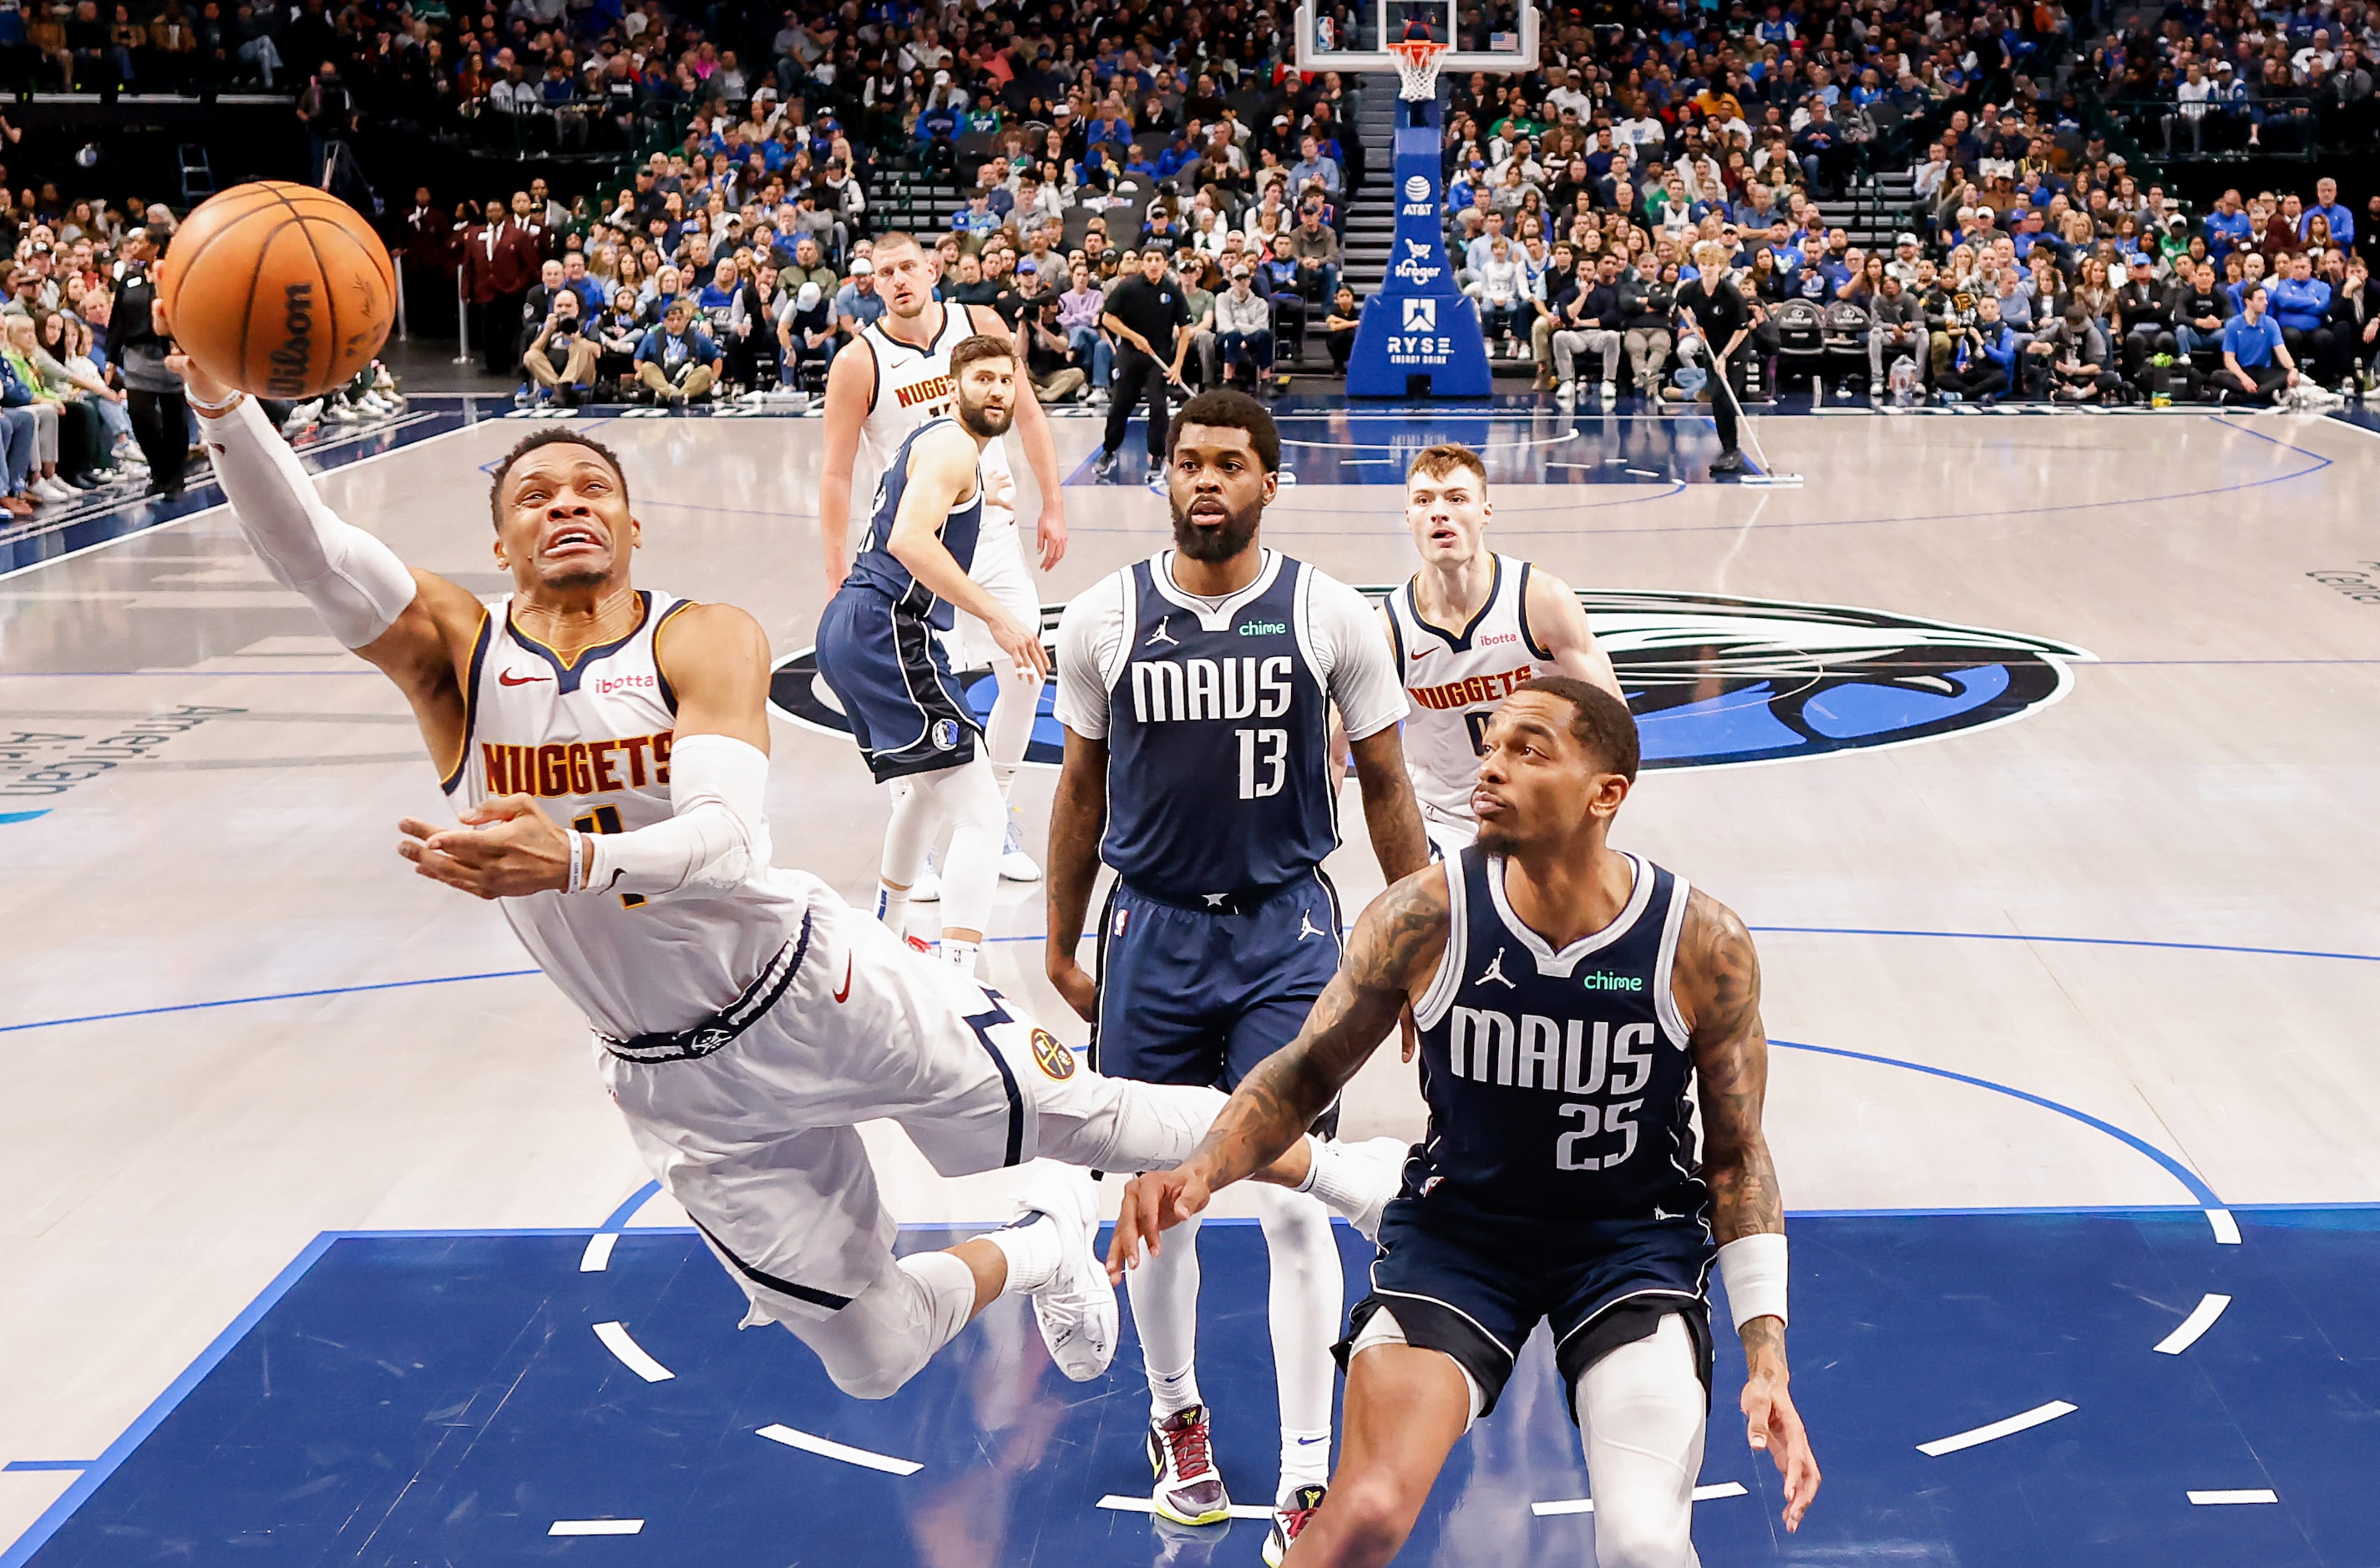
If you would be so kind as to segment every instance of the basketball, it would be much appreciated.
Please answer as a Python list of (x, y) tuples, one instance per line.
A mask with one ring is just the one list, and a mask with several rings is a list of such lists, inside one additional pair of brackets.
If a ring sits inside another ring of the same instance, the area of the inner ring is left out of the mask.
[(189, 213), (159, 266), (159, 297), (166, 305), (178, 346), (208, 374), (252, 394), (280, 400), (305, 400), (342, 386), (369, 363), (388, 335), (394, 319), (395, 279), (391, 257), (364, 217), (342, 201), (312, 187), (267, 180), (237, 186), (211, 198)]

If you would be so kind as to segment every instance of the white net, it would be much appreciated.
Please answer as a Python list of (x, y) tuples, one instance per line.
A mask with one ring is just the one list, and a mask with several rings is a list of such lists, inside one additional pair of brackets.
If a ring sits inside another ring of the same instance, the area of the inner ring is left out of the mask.
[(1440, 60), (1449, 46), (1436, 43), (1410, 40), (1390, 45), (1401, 83), (1400, 99), (1411, 101), (1427, 101), (1434, 98)]

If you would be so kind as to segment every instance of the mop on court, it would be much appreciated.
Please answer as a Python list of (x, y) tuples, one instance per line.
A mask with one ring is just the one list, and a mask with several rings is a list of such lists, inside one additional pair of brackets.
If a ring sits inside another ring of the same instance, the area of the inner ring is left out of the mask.
[(1750, 419), (1727, 374), (1726, 359), (1698, 329), (1692, 334), (1711, 356), (1714, 368), (1705, 373), (1715, 399), (1724, 395), (1733, 406), (1742, 444), (1748, 444), (1760, 472), (1740, 474), (1737, 483), (1746, 487), (1764, 488), (1800, 488), (1806, 482), (1801, 474), (1776, 470), (1760, 444)]

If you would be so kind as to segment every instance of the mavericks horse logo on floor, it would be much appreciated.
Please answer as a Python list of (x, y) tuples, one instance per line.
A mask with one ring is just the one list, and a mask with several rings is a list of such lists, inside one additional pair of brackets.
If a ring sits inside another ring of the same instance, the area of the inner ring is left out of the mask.
[[(1793, 760), (1840, 751), (1927, 741), (2021, 718), (2063, 698), (2072, 685), (2071, 663), (2093, 661), (2091, 652), (2064, 641), (1864, 609), (1704, 594), (1582, 590), (1578, 596), (1639, 721), (1644, 766), (1649, 770), (1700, 768)], [(814, 649), (804, 648), (779, 661), (771, 683), (771, 704), (781, 716), (813, 728), (847, 735), (848, 723), (817, 671)], [(1062, 760), (1063, 729), (1050, 713), (1053, 687), (1046, 685), (1026, 761), (1053, 767)], [(998, 684), (987, 669), (961, 675), (969, 704), (987, 719)], [(1045, 643), (1054, 632), (1061, 606), (1050, 606), (1042, 616)], [(1366, 588), (1376, 599), (1390, 590)]]

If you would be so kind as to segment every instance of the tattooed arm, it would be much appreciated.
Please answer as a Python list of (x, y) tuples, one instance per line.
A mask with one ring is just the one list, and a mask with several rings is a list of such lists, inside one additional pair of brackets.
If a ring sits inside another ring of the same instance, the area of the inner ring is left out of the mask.
[(1409, 1001), (1427, 990), (1445, 947), (1450, 924), (1446, 869), (1431, 864), (1390, 886), (1359, 918), (1340, 969), (1315, 1004), (1296, 1039), (1248, 1074), (1186, 1161), (1175, 1170), (1137, 1176), (1128, 1185), (1111, 1251), (1112, 1274), (1137, 1254), (1137, 1245), (1205, 1208), (1212, 1192), (1266, 1169), (1301, 1137), (1393, 1027)]
[[(1760, 967), (1750, 936), (1735, 912), (1694, 889), (1680, 936), (1674, 984), (1676, 999), (1689, 1027), (1706, 1138), (1705, 1173), (1713, 1195), (1713, 1227), (1720, 1245), (1755, 1234), (1781, 1234), (1785, 1228), (1781, 1195), (1762, 1125), (1768, 1049), (1760, 1013)], [(1745, 1320), (1739, 1331), (1746, 1357), (1747, 1376), (1742, 1401), (1751, 1447), (1769, 1451), (1785, 1479), (1787, 1528), (1796, 1528), (1820, 1480), (1805, 1429), (1790, 1395), (1784, 1322), (1774, 1315)]]

